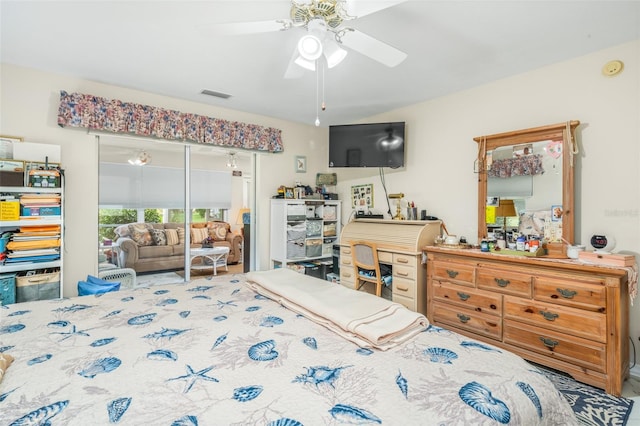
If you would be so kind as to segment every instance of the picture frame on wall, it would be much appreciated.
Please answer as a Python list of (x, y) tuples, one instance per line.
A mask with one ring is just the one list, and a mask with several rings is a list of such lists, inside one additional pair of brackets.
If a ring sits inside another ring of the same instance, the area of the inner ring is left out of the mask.
[(307, 169), (307, 163), (306, 156), (296, 156), (295, 159), (295, 171), (298, 173), (306, 173)]
[(373, 208), (374, 203), (373, 200), (373, 184), (367, 184), (363, 185), (351, 186), (352, 204), (352, 208), (355, 210), (367, 210)]

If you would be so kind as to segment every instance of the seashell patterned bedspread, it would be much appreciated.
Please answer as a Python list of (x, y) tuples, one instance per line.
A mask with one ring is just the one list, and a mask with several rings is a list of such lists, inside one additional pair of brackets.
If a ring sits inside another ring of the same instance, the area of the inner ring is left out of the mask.
[(385, 352), (361, 348), (247, 288), (243, 274), (173, 285), (159, 286), (60, 300), (22, 303), (0, 307), (0, 350), (16, 357), (0, 384), (0, 425), (46, 424), (57, 425), (305, 425), (374, 424), (403, 425), (576, 425), (572, 410), (554, 387), (536, 368), (512, 354), (432, 325), (412, 340)]

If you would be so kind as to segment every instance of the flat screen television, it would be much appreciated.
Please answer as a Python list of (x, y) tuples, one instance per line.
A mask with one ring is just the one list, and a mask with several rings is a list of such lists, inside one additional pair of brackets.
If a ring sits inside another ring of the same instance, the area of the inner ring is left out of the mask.
[(378, 123), (339, 125), (329, 126), (329, 167), (387, 167), (396, 168), (404, 166), (405, 128), (405, 122), (393, 122), (389, 123)]

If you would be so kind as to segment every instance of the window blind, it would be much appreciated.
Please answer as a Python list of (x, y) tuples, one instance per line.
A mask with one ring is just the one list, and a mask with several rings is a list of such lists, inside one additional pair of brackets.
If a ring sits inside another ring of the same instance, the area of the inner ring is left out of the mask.
[[(180, 168), (173, 168), (153, 166), (135, 166), (127, 164), (101, 162), (100, 166), (99, 179), (99, 204), (101, 208), (156, 208), (179, 209), (184, 208), (184, 170)], [(206, 170), (191, 170), (190, 174), (191, 182), (191, 208), (208, 208), (231, 209), (231, 172)]]

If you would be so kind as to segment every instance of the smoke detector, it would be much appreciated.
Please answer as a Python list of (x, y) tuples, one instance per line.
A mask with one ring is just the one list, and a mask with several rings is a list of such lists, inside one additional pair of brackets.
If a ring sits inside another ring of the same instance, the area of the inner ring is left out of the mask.
[(602, 70), (602, 74), (606, 76), (610, 77), (614, 76), (618, 74), (622, 71), (624, 66), (622, 61), (617, 60), (613, 60), (608, 62), (603, 66)]

